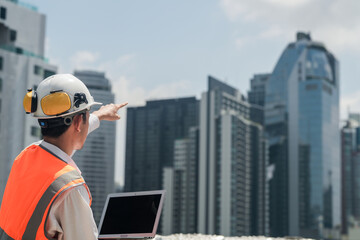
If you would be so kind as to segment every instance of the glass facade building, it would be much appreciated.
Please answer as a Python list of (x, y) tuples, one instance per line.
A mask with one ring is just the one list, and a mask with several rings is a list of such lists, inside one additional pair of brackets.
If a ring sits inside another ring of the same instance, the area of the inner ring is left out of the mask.
[(274, 167), (273, 177), (270, 181), (270, 230), (272, 236), (300, 236), (318, 238), (334, 235), (334, 229), (340, 229), (341, 194), (340, 189), (340, 148), (339, 121), (339, 84), (338, 63), (335, 57), (320, 43), (312, 41), (310, 35), (305, 33), (298, 33), (296, 42), (290, 43), (282, 54), (266, 86), (265, 109), (265, 124), (266, 132), (269, 143), (269, 164)]
[(261, 106), (265, 106), (265, 102), (266, 86), (268, 81), (271, 76), (271, 74), (267, 73), (265, 74), (255, 74), (251, 80), (250, 81), (250, 90), (248, 93), (248, 99), (249, 103), (254, 104)]
[(264, 110), (265, 102), (266, 86), (271, 74), (255, 74), (253, 78), (250, 81), (251, 88), (249, 92), (248, 93), (248, 101), (251, 105), (250, 114), (250, 118), (254, 121), (261, 124), (262, 125), (264, 125)]
[(183, 98), (147, 101), (146, 106), (138, 107), (127, 107), (126, 143), (125, 172), (125, 191), (136, 191), (155, 190), (162, 189), (163, 167), (172, 167), (174, 163), (174, 141), (178, 139), (183, 139), (187, 137), (191, 127), (198, 126), (198, 100), (194, 97)]
[[(192, 181), (196, 176), (190, 176), (196, 169), (197, 166), (191, 166), (197, 161), (197, 157), (194, 148), (186, 147), (186, 151), (183, 147), (185, 143), (180, 140), (193, 142), (194, 138), (191, 133), (191, 129), (198, 126), (198, 121), (199, 101), (194, 97), (189, 97), (185, 98), (181, 98), (147, 101), (145, 106), (127, 108), (126, 144), (125, 169), (125, 192), (166, 189), (169, 190), (164, 206), (163, 218), (168, 220), (164, 226), (162, 226), (163, 220), (160, 221), (158, 230), (159, 234), (163, 231), (167, 233), (178, 232), (185, 229), (192, 233), (192, 227), (196, 222), (196, 218), (192, 218), (188, 216), (188, 211), (196, 205), (195, 193), (189, 191), (196, 191), (197, 183), (186, 181), (185, 177)], [(190, 161), (187, 170), (181, 167), (186, 161)], [(182, 194), (187, 194), (188, 199), (184, 199)], [(181, 149), (187, 152), (180, 155)], [(188, 154), (192, 155), (186, 158), (183, 154)], [(185, 182), (188, 186), (183, 186)]]

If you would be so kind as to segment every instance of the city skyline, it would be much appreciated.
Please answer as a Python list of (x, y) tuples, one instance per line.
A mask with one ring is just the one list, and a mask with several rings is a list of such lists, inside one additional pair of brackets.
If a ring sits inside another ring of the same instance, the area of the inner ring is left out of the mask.
[[(152, 190), (164, 188), (169, 191), (169, 200), (173, 201), (165, 207), (164, 213), (175, 221), (169, 221), (164, 218), (160, 229), (172, 232), (194, 232), (235, 236), (246, 235), (295, 236), (340, 239), (341, 209), (357, 217), (357, 206), (352, 209), (341, 206), (341, 190), (352, 188), (348, 178), (341, 189), (340, 144), (340, 106), (339, 99), (341, 83), (339, 68), (340, 60), (326, 42), (314, 37), (308, 32), (296, 31), (295, 40), (284, 44), (282, 54), (272, 71), (255, 71), (247, 81), (252, 86), (247, 95), (237, 84), (229, 83), (226, 77), (221, 78), (208, 73), (208, 89), (196, 89), (199, 82), (193, 83), (192, 91), (200, 91), (194, 96), (185, 96), (186, 88), (181, 81), (173, 92), (171, 79), (181, 78), (183, 71), (193, 72), (185, 66), (192, 63), (192, 59), (176, 66), (179, 72), (167, 69), (165, 65), (158, 69), (153, 68), (149, 61), (148, 68), (154, 74), (161, 72), (163, 77), (172, 71), (166, 82), (153, 81), (155, 87), (170, 84), (150, 100), (146, 99), (146, 105), (141, 103), (142, 98), (149, 98), (153, 88), (148, 87), (138, 96), (128, 88), (121, 89), (127, 78), (111, 80), (111, 71), (88, 67), (74, 70), (74, 74), (87, 84), (95, 99), (106, 104), (114, 101), (114, 97), (124, 91), (135, 103), (120, 113), (123, 118), (118, 133), (117, 142), (115, 138), (115, 125), (102, 124), (102, 131), (90, 137), (83, 150), (78, 152), (86, 161), (74, 158), (93, 192), (95, 221), (101, 214), (101, 200), (97, 196), (104, 196), (113, 190), (114, 180), (122, 184), (122, 172), (126, 173), (124, 191)], [(34, 7), (14, 0), (1, 0), (0, 18), (2, 33), (0, 67), (5, 91), (0, 91), (4, 108), (2, 112), (2, 136), (10, 135), (24, 139), (13, 146), (17, 148), (35, 138), (41, 138), (39, 127), (33, 125), (34, 119), (28, 120), (21, 107), (21, 89), (37, 88), (38, 82), (52, 74), (62, 72), (60, 64), (49, 62), (44, 58), (46, 15), (38, 12)], [(215, 54), (201, 66), (205, 68), (210, 60), (220, 66), (221, 56)], [(92, 167), (105, 164), (110, 172), (102, 172)], [(3, 160), (1, 165), (4, 173), (12, 161)], [(343, 216), (342, 222), (352, 225), (352, 216)], [(21, 126), (16, 130), (4, 129), (4, 125)], [(342, 167), (355, 161), (357, 159), (344, 159)], [(95, 182), (109, 186), (108, 190), (99, 185), (91, 185)], [(117, 148), (117, 170), (113, 167)], [(126, 163), (121, 165), (121, 155), (125, 155)], [(233, 4), (230, 0), (222, 0), (221, 4)], [(3, 155), (10, 153), (16, 149), (7, 149)], [(352, 195), (342, 195), (350, 202)], [(15, 96), (14, 107), (8, 104)], [(17, 120), (12, 124), (7, 124), (10, 118)], [(177, 56), (170, 55), (169, 64)], [(233, 14), (245, 9), (234, 9)], [(110, 45), (106, 38), (101, 43)], [(245, 63), (236, 69), (248, 67)], [(126, 132), (126, 145), (122, 137)], [(251, 62), (255, 54), (247, 58)], [(95, 31), (96, 26), (89, 23)], [(148, 80), (154, 78), (150, 73)], [(114, 95), (110, 89), (114, 86)], [(215, 49), (207, 49), (209, 53)], [(354, 120), (359, 118), (353, 114)]]
[[(206, 76), (212, 75), (239, 89), (244, 95), (249, 89), (249, 80), (254, 74), (272, 72), (276, 62), (287, 43), (292, 41), (297, 31), (309, 31), (315, 41), (324, 42), (327, 48), (338, 57), (340, 64), (340, 74), (341, 118), (345, 119), (348, 106), (353, 111), (360, 111), (359, 88), (354, 87), (360, 71), (357, 67), (360, 62), (360, 49), (357, 45), (360, 35), (359, 17), (356, 12), (360, 3), (356, 1), (316, 1), (300, 0), (288, 2), (279, 0), (245, 1), (221, 0), (171, 3), (165, 1), (147, 2), (133, 1), (129, 2), (109, 1), (104, 4), (97, 1), (76, 1), (70, 5), (64, 2), (53, 3), (41, 0), (26, 1), (38, 7), (38, 11), (46, 15), (46, 48), (45, 55), (51, 63), (58, 66), (58, 72), (72, 72), (76, 70), (102, 70), (112, 80), (117, 102), (129, 101), (129, 106), (143, 105), (145, 100), (174, 97), (195, 96), (199, 99), (201, 94), (206, 88)], [(124, 154), (125, 121), (120, 121), (118, 128), (116, 180), (122, 184)], [(305, 11), (308, 17), (303, 18)], [(121, 117), (126, 118), (124, 111)]]

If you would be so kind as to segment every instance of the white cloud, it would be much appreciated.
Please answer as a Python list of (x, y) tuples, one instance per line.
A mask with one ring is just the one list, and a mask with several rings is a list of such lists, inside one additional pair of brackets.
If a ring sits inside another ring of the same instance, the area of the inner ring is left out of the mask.
[(99, 61), (99, 63), (95, 66), (94, 66), (96, 70), (106, 72), (109, 77), (110, 78), (115, 80), (125, 76), (133, 75), (133, 74), (136, 70), (136, 54), (132, 53), (130, 53), (122, 55), (115, 59), (110, 59), (106, 61)]
[(110, 78), (112, 82), (112, 87), (113, 91), (116, 96), (116, 101), (119, 102), (125, 102), (125, 101), (129, 102), (129, 106), (133, 106), (144, 105), (146, 97), (146, 90), (138, 86), (132, 86), (131, 82), (135, 82), (132, 80), (125, 76), (120, 76), (119, 78), (113, 79)]
[(129, 102), (129, 106), (140, 106), (144, 105), (147, 100), (163, 99), (168, 98), (182, 97), (188, 93), (190, 94), (192, 91), (191, 85), (192, 86), (191, 82), (186, 80), (173, 82), (157, 85), (151, 89), (145, 89), (134, 84), (137, 81), (134, 79), (130, 79), (125, 76), (119, 76), (121, 77), (112, 80), (113, 85), (112, 87), (114, 94), (115, 92), (117, 102)]
[[(289, 32), (293, 34), (299, 30), (311, 31), (314, 40), (325, 42), (331, 51), (337, 52), (340, 51), (360, 51), (360, 45), (358, 44), (360, 40), (360, 14), (357, 13), (360, 8), (360, 1), (356, 0), (319, 0), (315, 1), (303, 0), (260, 0), (256, 1), (250, 0), (244, 0), (240, 1), (234, 0), (220, 0), (220, 5), (228, 19), (233, 22), (240, 22), (248, 24), (256, 24), (256, 26), (261, 26), (261, 30), (255, 31), (252, 38), (256, 39), (285, 37), (289, 37)], [(236, 43), (240, 40), (236, 39)]]
[(360, 90), (357, 91), (352, 93), (341, 97), (340, 104), (341, 114), (340, 112), (341, 119), (347, 119), (348, 117), (348, 113), (351, 112), (356, 112), (360, 113)]
[(50, 38), (46, 37), (45, 40), (45, 50), (44, 57), (48, 59), (49, 60), (49, 64), (54, 65), (57, 67), (57, 71), (58, 73), (62, 73), (69, 72), (64, 70), (64, 66), (61, 64), (61, 60), (57, 57), (51, 56), (50, 53), (52, 49), (51, 46), (51, 42)]
[(134, 59), (135, 59), (136, 55), (134, 54), (126, 54), (121, 56), (116, 60), (116, 63), (119, 65), (124, 65), (128, 63)]
[(325, 40), (328, 44), (333, 51), (338, 52), (350, 52), (355, 51), (360, 52), (360, 25), (358, 26), (354, 25), (356, 26), (346, 28), (339, 26), (325, 27), (321, 29), (318, 30), (319, 39), (320, 38)]
[(290, 7), (292, 8), (301, 6), (309, 2), (309, 0), (265, 0), (265, 2), (269, 2), (269, 3), (278, 5), (279, 6), (286, 7)]
[(238, 20), (240, 17), (242, 15), (249, 11), (250, 10), (246, 8), (246, 5), (238, 4), (233, 0), (221, 0), (220, 3), (221, 6), (225, 12), (228, 18), (233, 21)]
[(186, 80), (182, 80), (182, 81), (171, 82), (159, 85), (152, 89), (148, 92), (148, 99), (159, 99), (170, 98), (183, 97), (185, 93), (190, 93), (192, 89), (191, 90), (192, 83)]
[(238, 50), (242, 49), (247, 47), (248, 45), (257, 41), (262, 41), (276, 38), (280, 37), (284, 37), (288, 35), (288, 33), (284, 32), (279, 26), (275, 25), (267, 29), (254, 35), (248, 35), (244, 36), (236, 37), (235, 41), (235, 45)]
[(241, 49), (241, 48), (245, 47), (249, 40), (249, 38), (243, 37), (238, 37), (235, 41), (235, 42), (237, 49)]
[(79, 69), (93, 68), (94, 63), (98, 60), (99, 55), (98, 53), (94, 53), (89, 51), (83, 50), (84, 51), (79, 51), (74, 54), (70, 59), (73, 69)]
[(259, 34), (259, 38), (264, 39), (269, 39), (281, 36), (282, 35), (284, 35), (283, 29), (278, 25), (274, 25), (272, 26)]

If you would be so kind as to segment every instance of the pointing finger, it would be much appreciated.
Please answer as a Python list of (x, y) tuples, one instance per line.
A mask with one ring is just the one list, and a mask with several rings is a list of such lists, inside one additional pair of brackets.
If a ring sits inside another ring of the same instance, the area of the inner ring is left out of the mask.
[(115, 104), (115, 105), (118, 110), (123, 107), (127, 105), (129, 103), (127, 102), (120, 104)]

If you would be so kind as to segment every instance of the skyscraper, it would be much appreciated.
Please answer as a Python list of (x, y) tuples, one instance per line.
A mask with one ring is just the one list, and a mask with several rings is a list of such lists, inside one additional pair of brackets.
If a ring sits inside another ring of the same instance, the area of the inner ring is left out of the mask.
[(346, 122), (345, 126), (341, 130), (341, 142), (342, 164), (342, 233), (346, 235), (349, 234), (350, 229), (360, 225), (360, 120), (360, 114), (350, 114), (349, 118)]
[(163, 177), (163, 187), (166, 191), (166, 197), (163, 211), (162, 222), (162, 234), (167, 235), (175, 233), (197, 233), (197, 214), (196, 214), (198, 206), (197, 196), (198, 190), (198, 145), (199, 141), (198, 137), (199, 131), (198, 127), (191, 127), (187, 138), (174, 140), (174, 163), (173, 167), (165, 167)]
[(272, 236), (281, 236), (292, 235), (319, 238), (327, 235), (334, 229), (340, 227), (340, 139), (338, 127), (339, 123), (339, 87), (338, 64), (337, 60), (325, 47), (322, 43), (312, 41), (310, 35), (305, 33), (298, 33), (296, 41), (288, 45), (282, 54), (266, 86), (265, 109), (265, 126), (269, 144), (269, 164), (275, 168), (270, 184), (270, 228)]
[(249, 92), (248, 90), (248, 102), (252, 104), (250, 111), (250, 118), (254, 121), (264, 125), (264, 111), (265, 101), (266, 89), (266, 85), (271, 75), (272, 74), (255, 74), (253, 78), (250, 81), (250, 86), (251, 88)]
[(125, 180), (125, 191), (132, 191), (155, 190), (162, 189), (163, 167), (172, 167), (174, 163), (174, 142), (178, 139), (183, 139), (187, 137), (191, 127), (198, 126), (198, 100), (194, 97), (147, 101), (145, 106), (139, 107), (127, 107), (126, 145)]
[(0, 201), (1, 201), (7, 178), (14, 159), (26, 146), (40, 139), (40, 128), (36, 120), (30, 116), (26, 116), (22, 105), (23, 99), (27, 89), (31, 88), (36, 89), (37, 84), (46, 77), (55, 74), (56, 70), (55, 66), (48, 64), (48, 60), (44, 58), (45, 36), (45, 16), (37, 11), (36, 7), (28, 5), (20, 5), (17, 0), (11, 1), (2, 0), (0, 3), (0, 120)]
[[(259, 158), (262, 161), (253, 161), (252, 168), (252, 182), (251, 189), (253, 198), (255, 203), (252, 207), (251, 217), (252, 216), (251, 226), (253, 235), (269, 235), (269, 182), (270, 178), (268, 172), (272, 170), (268, 168), (268, 143), (265, 138), (262, 141), (263, 147), (263, 151), (259, 152), (254, 152), (254, 154), (263, 154), (263, 156)], [(267, 73), (265, 74), (255, 74), (253, 78), (250, 81), (250, 91), (248, 91), (248, 101), (250, 104), (250, 119), (254, 122), (261, 124), (264, 127), (265, 120), (264, 113), (266, 90), (266, 86), (271, 75)], [(259, 141), (254, 135), (255, 143)], [(261, 218), (261, 221), (257, 220)]]
[[(76, 152), (73, 158), (81, 170), (82, 174), (90, 189), (93, 198), (92, 207), (95, 221), (99, 223), (102, 212), (107, 195), (115, 191), (114, 186), (115, 152), (116, 122), (102, 121), (99, 128), (90, 134), (87, 139), (82, 150)], [(114, 95), (112, 92), (111, 84), (103, 72), (87, 71), (75, 71), (74, 75), (85, 83), (94, 99), (104, 104), (114, 103)], [(91, 110), (97, 110), (101, 106), (94, 106)]]
[[(264, 200), (255, 189), (263, 188), (254, 179), (254, 166), (264, 164), (264, 133), (262, 125), (250, 120), (250, 110), (251, 106), (245, 99), (238, 90), (210, 76), (208, 80), (208, 91), (202, 94), (200, 109), (200, 143), (198, 211), (198, 232), (208, 234), (219, 234), (227, 236), (234, 236), (264, 234), (266, 222), (266, 215), (259, 212), (264, 205)], [(253, 220), (257, 221), (257, 225), (253, 224)]]
[(266, 86), (266, 85), (268, 81), (271, 76), (271, 74), (267, 73), (265, 74), (255, 74), (253, 78), (250, 81), (250, 90), (248, 93), (248, 101), (253, 104), (255, 104), (261, 106), (265, 106)]

